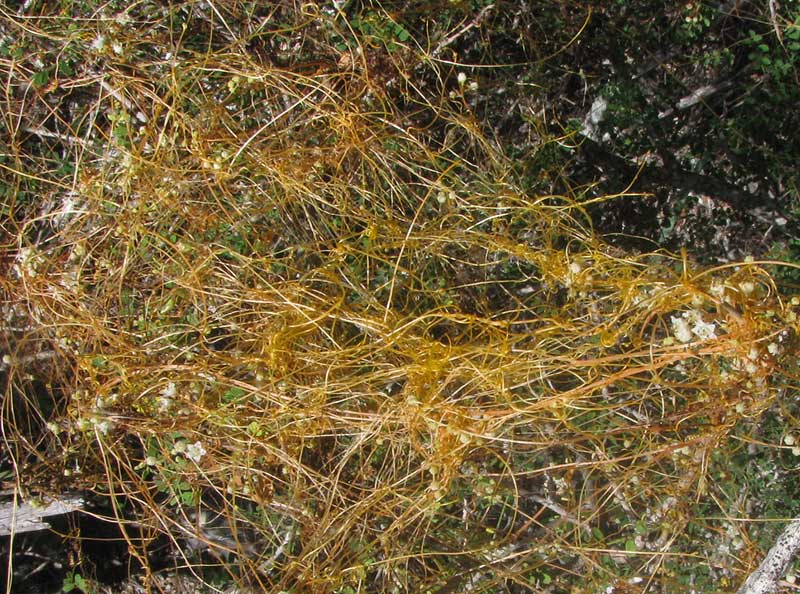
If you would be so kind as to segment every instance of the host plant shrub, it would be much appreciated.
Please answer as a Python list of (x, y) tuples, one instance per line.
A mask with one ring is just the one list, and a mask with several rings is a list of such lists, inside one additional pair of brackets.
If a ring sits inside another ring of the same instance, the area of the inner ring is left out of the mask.
[[(7, 14), (5, 122), (15, 135), (5, 160), (3, 315), (4, 439), (18, 486), (26, 497), (75, 489), (104, 503), (125, 534), (131, 554), (147, 567), (151, 547), (170, 546), (177, 569), (218, 584), (227, 580), (257, 591), (358, 592), (596, 590), (624, 582), (668, 592), (692, 583), (697, 591), (743, 580), (758, 558), (757, 524), (728, 521), (759, 510), (716, 478), (728, 459), (774, 445), (788, 466), (798, 452), (775, 439), (797, 434), (795, 390), (798, 301), (784, 297), (757, 260), (699, 269), (688, 254), (621, 252), (597, 239), (580, 200), (572, 196), (528, 195), (513, 174), (513, 164), (473, 116), (457, 69), (375, 6), (353, 27), (347, 13), (312, 4), (268, 9), (189, 2), (168, 7), (145, 2), (128, 9), (107, 3), (75, 25), (66, 7), (38, 15)], [(47, 82), (35, 63), (48, 59)]]

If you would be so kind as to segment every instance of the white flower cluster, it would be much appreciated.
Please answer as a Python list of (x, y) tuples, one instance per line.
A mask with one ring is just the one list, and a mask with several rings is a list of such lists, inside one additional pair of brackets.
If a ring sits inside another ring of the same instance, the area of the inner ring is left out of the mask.
[(15, 258), (15, 262), (12, 268), (13, 272), (17, 278), (22, 278), (26, 276), (31, 278), (36, 277), (45, 260), (43, 256), (33, 247), (21, 247)]
[(566, 274), (563, 279), (563, 284), (565, 287), (569, 288), (573, 285), (575, 280), (581, 273), (583, 269), (580, 262), (574, 260), (568, 263)]
[(110, 419), (105, 419), (95, 415), (79, 418), (75, 423), (76, 428), (81, 432), (85, 432), (94, 429), (102, 435), (107, 435), (110, 429), (112, 429), (114, 425)]
[(188, 459), (196, 463), (198, 463), (201, 459), (207, 452), (200, 441), (187, 445), (185, 454)]
[(783, 441), (785, 445), (791, 447), (791, 451), (794, 456), (800, 457), (800, 445), (798, 445), (798, 439), (792, 434), (788, 434), (784, 436)]
[(176, 441), (172, 449), (172, 453), (176, 455), (183, 455), (188, 459), (196, 463), (198, 463), (207, 452), (200, 441), (190, 444), (184, 441)]
[[(459, 72), (457, 76), (457, 80), (460, 91), (462, 92), (466, 90), (473, 92), (477, 91), (479, 86), (477, 81), (469, 81), (466, 72)], [(451, 91), (449, 94), (449, 98), (453, 99), (459, 95), (456, 91)]]
[(177, 393), (175, 382), (169, 382), (165, 388), (160, 391), (160, 396), (158, 400), (158, 404), (159, 412), (166, 412), (172, 407), (173, 400)]
[(695, 339), (706, 340), (717, 338), (715, 323), (704, 321), (700, 312), (693, 310), (687, 312), (683, 312), (681, 316), (671, 316), (671, 322), (674, 336), (680, 343), (687, 343), (691, 342)]

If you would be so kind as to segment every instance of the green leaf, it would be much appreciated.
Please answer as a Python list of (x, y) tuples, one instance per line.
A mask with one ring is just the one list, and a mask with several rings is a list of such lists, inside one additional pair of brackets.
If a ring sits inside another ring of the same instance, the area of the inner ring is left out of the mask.
[(244, 389), (236, 387), (232, 387), (225, 391), (222, 397), (222, 403), (229, 404), (237, 401), (245, 397), (247, 393)]
[(637, 547), (634, 540), (632, 539), (628, 539), (625, 543), (625, 550), (628, 552), (635, 552), (637, 551)]
[(185, 490), (180, 492), (180, 499), (183, 504), (187, 506), (195, 505), (196, 503), (195, 494), (193, 490)]
[(175, 305), (173, 297), (169, 297), (166, 301), (159, 309), (159, 314), (164, 315), (172, 311)]
[(125, 141), (127, 137), (128, 131), (127, 125), (123, 122), (118, 124), (114, 126), (113, 130), (113, 134), (116, 140), (121, 143)]
[(107, 367), (108, 363), (107, 359), (103, 356), (95, 356), (91, 361), (92, 366), (99, 369), (103, 369)]
[(49, 69), (45, 69), (38, 72), (33, 76), (32, 83), (35, 87), (41, 87), (47, 84), (50, 80), (50, 74), (51, 74)]

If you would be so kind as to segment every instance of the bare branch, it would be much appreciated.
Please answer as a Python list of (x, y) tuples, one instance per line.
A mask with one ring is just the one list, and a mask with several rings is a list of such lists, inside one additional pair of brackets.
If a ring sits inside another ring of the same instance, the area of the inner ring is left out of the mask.
[(800, 549), (800, 519), (796, 519), (788, 524), (757, 569), (749, 577), (736, 594), (768, 594), (776, 589), (779, 581), (785, 574), (790, 563)]
[(79, 509), (83, 504), (81, 499), (69, 497), (51, 502), (44, 506), (35, 506), (25, 502), (20, 502), (16, 496), (13, 500), (0, 503), (0, 536), (6, 536), (12, 534), (42, 530), (50, 527), (44, 519), (51, 516), (66, 514)]

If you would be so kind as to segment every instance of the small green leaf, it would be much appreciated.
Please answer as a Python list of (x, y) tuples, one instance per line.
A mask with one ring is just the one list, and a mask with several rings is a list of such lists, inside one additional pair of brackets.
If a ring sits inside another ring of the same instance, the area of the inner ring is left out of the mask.
[(101, 369), (107, 367), (108, 363), (106, 358), (102, 356), (97, 356), (91, 359), (91, 365), (96, 368)]
[(120, 123), (115, 125), (113, 129), (113, 134), (116, 140), (121, 143), (125, 141), (127, 137), (128, 129), (126, 123)]
[(70, 77), (74, 75), (74, 70), (72, 66), (67, 60), (58, 64), (59, 73), (67, 77)]
[(637, 551), (637, 547), (634, 540), (632, 539), (628, 539), (625, 543), (625, 550), (628, 552), (635, 552)]
[(49, 69), (41, 70), (34, 75), (32, 81), (33, 86), (37, 87), (41, 87), (45, 85), (49, 82), (51, 73)]
[(227, 404), (235, 402), (243, 398), (247, 393), (244, 389), (236, 387), (232, 387), (225, 391), (222, 397), (223, 403)]
[(185, 490), (180, 492), (180, 499), (183, 504), (187, 506), (195, 505), (196, 503), (195, 494), (193, 490)]
[(169, 297), (159, 310), (159, 314), (164, 315), (172, 311), (175, 305), (173, 297)]

